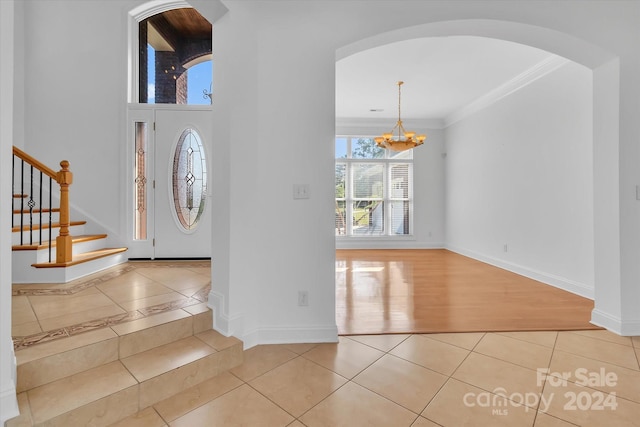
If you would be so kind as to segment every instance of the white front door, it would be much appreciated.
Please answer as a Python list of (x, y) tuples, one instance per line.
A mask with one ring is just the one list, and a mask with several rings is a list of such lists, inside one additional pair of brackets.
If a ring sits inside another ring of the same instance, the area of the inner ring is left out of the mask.
[(155, 155), (155, 258), (180, 258), (211, 257), (211, 204), (208, 166), (212, 132), (211, 111), (185, 107), (177, 110), (156, 110)]
[[(133, 154), (131, 165), (135, 167), (131, 177), (132, 205), (130, 258), (209, 258), (211, 254), (211, 215), (210, 174), (209, 170), (212, 132), (211, 110), (205, 107), (183, 106), (165, 106), (143, 107), (130, 112), (130, 122), (133, 128), (134, 140), (141, 134), (139, 122), (146, 123), (146, 144), (143, 151), (134, 141), (130, 146)], [(146, 192), (136, 193), (137, 183), (145, 183)], [(142, 150), (146, 160), (136, 162), (137, 157)], [(146, 208), (139, 209), (143, 199)], [(136, 170), (142, 162), (143, 169)], [(145, 233), (138, 231), (143, 226)], [(139, 178), (144, 172), (145, 178)]]

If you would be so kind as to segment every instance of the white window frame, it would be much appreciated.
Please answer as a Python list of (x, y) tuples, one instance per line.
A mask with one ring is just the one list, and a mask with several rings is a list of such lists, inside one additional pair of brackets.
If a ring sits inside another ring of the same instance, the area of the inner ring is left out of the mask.
[[(347, 158), (341, 158), (335, 157), (335, 165), (345, 164), (345, 198), (335, 198), (336, 202), (345, 201), (345, 215), (346, 231), (344, 235), (335, 235), (336, 239), (364, 239), (371, 240), (380, 239), (384, 240), (413, 239), (414, 216), (413, 177), (413, 152), (409, 152), (407, 158), (390, 157), (388, 150), (384, 150), (384, 157), (374, 159), (352, 158), (352, 141), (362, 138), (370, 139), (373, 137), (358, 135), (337, 135), (334, 140), (334, 145), (337, 139), (347, 139)], [(384, 232), (380, 234), (353, 234), (353, 203), (359, 200), (371, 200), (371, 198), (353, 198), (353, 166), (358, 164), (382, 164), (384, 169), (383, 176), (383, 194), (381, 199), (384, 207)], [(391, 169), (392, 165), (408, 165), (408, 198), (392, 198), (390, 193), (391, 177)], [(409, 201), (409, 234), (394, 234), (392, 227), (392, 216), (391, 209), (392, 202)]]

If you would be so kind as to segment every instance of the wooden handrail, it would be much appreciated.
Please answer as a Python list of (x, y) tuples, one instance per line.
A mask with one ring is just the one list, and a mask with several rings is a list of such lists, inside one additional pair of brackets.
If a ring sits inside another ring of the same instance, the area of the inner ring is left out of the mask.
[(58, 175), (55, 171), (45, 165), (28, 154), (13, 145), (13, 154), (17, 157), (41, 171), (46, 175), (56, 180), (57, 182)]

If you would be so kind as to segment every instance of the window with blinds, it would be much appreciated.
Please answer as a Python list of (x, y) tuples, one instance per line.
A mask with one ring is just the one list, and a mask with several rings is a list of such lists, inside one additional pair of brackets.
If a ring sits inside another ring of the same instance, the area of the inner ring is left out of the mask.
[(335, 219), (335, 230), (336, 236), (376, 237), (410, 235), (412, 222), (412, 169), (413, 163), (412, 150), (401, 152), (393, 152), (379, 148), (372, 138), (358, 137), (337, 137), (335, 149), (336, 158), (335, 171), (335, 200), (336, 204)]

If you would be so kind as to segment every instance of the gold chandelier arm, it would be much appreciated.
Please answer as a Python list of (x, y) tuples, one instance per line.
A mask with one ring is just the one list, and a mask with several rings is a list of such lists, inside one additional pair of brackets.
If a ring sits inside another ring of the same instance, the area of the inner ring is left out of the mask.
[(397, 82), (398, 88), (398, 122), (400, 125), (401, 121), (401, 87), (404, 82), (403, 81), (399, 81)]
[[(396, 151), (403, 151), (413, 148), (422, 144), (426, 138), (425, 134), (417, 135), (414, 131), (407, 132), (404, 127), (401, 118), (401, 87), (404, 82), (402, 81), (397, 81), (398, 89), (398, 119), (396, 124), (390, 132), (382, 134), (383, 135), (373, 139), (379, 147)], [(398, 131), (398, 136), (397, 140), (393, 140), (393, 133), (397, 127)]]

